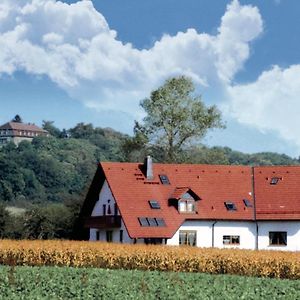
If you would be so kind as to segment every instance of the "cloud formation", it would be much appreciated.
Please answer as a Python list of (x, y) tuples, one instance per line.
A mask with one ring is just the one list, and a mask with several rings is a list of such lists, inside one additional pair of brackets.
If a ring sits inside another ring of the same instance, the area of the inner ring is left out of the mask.
[(137, 49), (129, 43), (125, 44), (118, 40), (117, 32), (110, 29), (103, 15), (94, 8), (91, 1), (80, 1), (70, 5), (59, 1), (51, 0), (2, 0), (0, 4), (0, 77), (5, 74), (12, 75), (19, 70), (29, 74), (46, 76), (69, 94), (72, 98), (82, 101), (86, 106), (100, 110), (119, 111), (131, 115), (132, 119), (139, 117), (138, 102), (145, 97), (168, 77), (180, 74), (189, 75), (202, 89), (217, 91), (224, 99), (227, 114), (242, 124), (246, 124), (263, 131), (277, 131), (283, 139), (294, 142), (300, 149), (300, 137), (297, 131), (300, 108), (298, 97), (300, 93), (300, 64), (283, 69), (276, 66), (262, 73), (254, 83), (237, 85), (233, 84), (234, 78), (249, 57), (251, 43), (263, 30), (263, 21), (258, 9), (250, 5), (241, 5), (238, 1), (234, 0), (228, 5), (215, 35), (198, 32), (192, 28), (184, 32), (179, 32), (174, 36), (166, 34), (149, 49)]
[(240, 123), (247, 124), (262, 131), (274, 131), (278, 132), (282, 139), (295, 143), (300, 150), (299, 124), (300, 108), (300, 65), (293, 65), (283, 70), (277, 66), (273, 66), (270, 70), (263, 72), (255, 82), (242, 85), (228, 86), (228, 99), (227, 108), (233, 117), (237, 119)]
[(184, 74), (193, 78), (195, 82), (205, 88), (227, 87), (249, 56), (249, 44), (263, 31), (263, 25), (261, 17), (257, 8), (250, 6), (241, 6), (237, 0), (233, 0), (227, 7), (216, 35), (211, 35), (204, 33), (199, 33), (194, 29), (189, 29), (185, 32), (178, 32), (174, 37), (166, 34), (149, 49), (137, 50), (130, 44), (125, 44), (118, 40), (116, 31), (110, 29), (103, 15), (95, 10), (91, 1), (80, 1), (70, 5), (59, 1), (51, 0), (20, 0), (16, 1), (2, 0), (0, 6), (0, 74), (11, 74), (20, 70), (30, 74), (45, 75), (75, 98), (92, 108), (118, 110), (129, 113), (136, 117), (138, 113), (138, 102), (168, 77), (180, 74)]

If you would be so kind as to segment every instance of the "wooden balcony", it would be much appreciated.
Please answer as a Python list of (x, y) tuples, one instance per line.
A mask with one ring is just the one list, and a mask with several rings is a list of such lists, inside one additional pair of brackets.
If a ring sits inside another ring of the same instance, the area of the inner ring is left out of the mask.
[(86, 218), (84, 223), (84, 227), (89, 228), (117, 228), (121, 227), (121, 216), (117, 216), (113, 215), (112, 216), (108, 215), (104, 216), (100, 216), (90, 217)]

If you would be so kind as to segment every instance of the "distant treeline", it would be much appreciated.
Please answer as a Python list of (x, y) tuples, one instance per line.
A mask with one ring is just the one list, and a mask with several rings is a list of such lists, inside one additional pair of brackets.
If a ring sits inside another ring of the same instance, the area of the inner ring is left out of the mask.
[[(0, 212), (0, 236), (19, 238), (28, 237), (37, 238), (62, 237), (67, 238), (71, 237), (76, 217), (79, 213), (80, 207), (96, 169), (98, 161), (142, 161), (144, 156), (149, 153), (153, 156), (154, 161), (162, 162), (161, 149), (140, 143), (135, 145), (132, 137), (108, 128), (94, 128), (92, 124), (79, 123), (74, 128), (61, 130), (55, 127), (52, 121), (44, 121), (43, 127), (52, 135), (48, 137), (35, 137), (31, 143), (24, 141), (17, 147), (12, 143), (0, 148), (0, 203), (4, 204)], [(209, 147), (202, 145), (187, 147), (182, 155), (180, 162), (185, 163), (258, 165), (292, 165), (299, 164), (299, 159), (294, 159), (286, 155), (268, 152), (252, 154), (247, 154), (235, 151), (227, 147)], [(20, 207), (25, 208), (25, 213), (13, 214), (7, 214), (4, 206)]]

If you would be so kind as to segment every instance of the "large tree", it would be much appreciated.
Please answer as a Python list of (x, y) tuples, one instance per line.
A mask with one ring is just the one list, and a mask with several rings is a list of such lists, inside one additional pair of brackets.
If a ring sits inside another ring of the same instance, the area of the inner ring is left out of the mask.
[(202, 102), (201, 97), (195, 94), (195, 88), (191, 79), (184, 76), (168, 79), (161, 87), (156, 90), (152, 91), (150, 97), (143, 100), (140, 104), (146, 113), (142, 125), (136, 122), (135, 129), (135, 135), (140, 137), (141, 133), (145, 136), (149, 142), (152, 148), (160, 151), (161, 159), (168, 162), (172, 162), (179, 161), (185, 147), (191, 142), (197, 143), (207, 132), (210, 128), (219, 128), (224, 127), (221, 120), (221, 115), (216, 106), (207, 106)]

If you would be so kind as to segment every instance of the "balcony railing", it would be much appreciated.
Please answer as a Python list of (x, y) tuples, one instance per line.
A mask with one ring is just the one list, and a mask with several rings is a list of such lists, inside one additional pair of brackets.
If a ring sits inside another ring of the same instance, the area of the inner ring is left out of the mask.
[(121, 216), (111, 216), (105, 215), (107, 216), (101, 216), (89, 217), (85, 219), (85, 221), (84, 226), (87, 228), (117, 228), (121, 227)]

